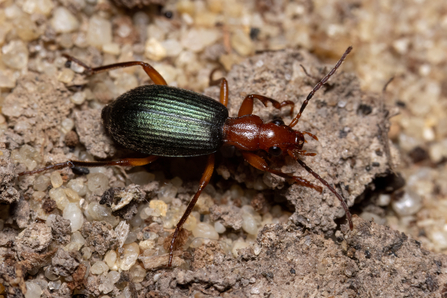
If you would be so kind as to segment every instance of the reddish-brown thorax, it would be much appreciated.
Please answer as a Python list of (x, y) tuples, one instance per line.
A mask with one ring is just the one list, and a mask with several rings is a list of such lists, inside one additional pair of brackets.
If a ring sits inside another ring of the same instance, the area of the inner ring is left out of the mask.
[(260, 117), (251, 114), (240, 117), (232, 118), (227, 119), (223, 128), (223, 139), (224, 145), (232, 145), (241, 150), (252, 151), (263, 150), (269, 152), (269, 148), (276, 147), (281, 148), (282, 152), (287, 152), (287, 150), (301, 150), (304, 142), (304, 138), (302, 134), (285, 125), (280, 125), (273, 123), (263, 123)]

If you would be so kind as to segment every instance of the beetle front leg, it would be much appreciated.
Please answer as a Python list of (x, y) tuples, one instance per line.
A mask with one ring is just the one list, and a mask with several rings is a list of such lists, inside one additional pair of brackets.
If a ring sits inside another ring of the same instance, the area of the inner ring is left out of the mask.
[(110, 71), (116, 69), (129, 67), (134, 66), (141, 66), (146, 73), (156, 85), (167, 85), (165, 79), (161, 76), (159, 72), (153, 68), (150, 64), (140, 61), (132, 61), (112, 64), (93, 68), (89, 66), (81, 61), (67, 54), (62, 54), (67, 60), (68, 63), (73, 62), (80, 65), (85, 68), (84, 73), (90, 75), (96, 74), (101, 72)]
[(180, 220), (176, 226), (174, 233), (169, 236), (165, 242), (165, 247), (169, 247), (169, 256), (168, 267), (172, 267), (172, 262), (175, 250), (178, 249), (178, 245), (176, 245), (176, 240), (182, 232), (182, 227), (185, 222), (192, 211), (201, 193), (206, 186), (209, 182), (214, 170), (214, 166), (215, 160), (214, 154), (208, 155), (208, 160), (207, 165), (200, 181), (200, 184), (198, 189), (194, 196), (189, 203), (187, 208)]
[(271, 102), (273, 106), (277, 109), (280, 109), (285, 106), (290, 105), (291, 105), (291, 118), (293, 115), (294, 107), (295, 103), (292, 101), (285, 101), (281, 102), (281, 103), (271, 98), (262, 95), (254, 94), (249, 94), (244, 98), (243, 102), (240, 107), (238, 114), (238, 118), (239, 117), (252, 114), (253, 111), (254, 101), (255, 98), (259, 100), (267, 107), (267, 102)]
[(290, 179), (291, 178), (298, 184), (305, 187), (311, 188), (321, 193), (322, 191), (322, 187), (320, 186), (315, 185), (305, 179), (298, 176), (292, 176), (270, 168), (265, 160), (261, 157), (253, 153), (247, 151), (243, 151), (242, 154), (245, 160), (251, 165), (256, 168), (260, 170), (269, 172), (275, 174), (284, 178)]
[(131, 166), (129, 167), (141, 166), (149, 164), (156, 160), (159, 156), (150, 156), (143, 158), (127, 158), (118, 160), (108, 161), (103, 161), (91, 162), (71, 160), (61, 163), (59, 163), (42, 168), (35, 170), (22, 172), (18, 174), (18, 176), (31, 175), (47, 171), (53, 170), (57, 170), (65, 168), (84, 167), (89, 167), (112, 166)]

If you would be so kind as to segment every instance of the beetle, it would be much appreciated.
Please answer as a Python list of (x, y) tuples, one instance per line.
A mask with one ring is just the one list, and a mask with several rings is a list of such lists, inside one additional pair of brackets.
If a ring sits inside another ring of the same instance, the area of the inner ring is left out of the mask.
[(297, 124), (304, 110), (316, 91), (320, 89), (338, 69), (352, 49), (348, 47), (331, 71), (317, 83), (302, 104), (299, 111), (288, 126), (282, 120), (277, 119), (265, 124), (258, 115), (252, 115), (255, 98), (266, 106), (270, 102), (277, 110), (289, 105), (293, 116), (294, 101), (279, 102), (266, 96), (255, 94), (247, 95), (240, 107), (237, 117), (230, 117), (226, 107), (228, 102), (228, 81), (223, 77), (220, 82), (220, 101), (192, 91), (168, 86), (163, 77), (149, 64), (141, 61), (134, 61), (119, 63), (93, 68), (73, 57), (66, 55), (68, 67), (73, 62), (82, 66), (86, 75), (91, 75), (110, 70), (140, 65), (155, 84), (140, 86), (125, 93), (103, 108), (101, 116), (106, 130), (116, 142), (129, 149), (149, 155), (143, 158), (127, 158), (118, 160), (89, 162), (70, 160), (35, 170), (19, 173), (19, 176), (39, 173), (44, 171), (64, 168), (106, 166), (142, 166), (153, 162), (159, 157), (188, 157), (208, 155), (207, 165), (200, 181), (199, 187), (173, 232), (168, 239), (169, 251), (168, 267), (172, 265), (174, 250), (178, 249), (175, 241), (183, 231), (182, 227), (193, 209), (201, 193), (208, 183), (214, 171), (215, 153), (221, 146), (232, 145), (239, 149), (244, 159), (255, 168), (287, 178), (291, 178), (300, 185), (314, 189), (321, 193), (323, 189), (300, 177), (285, 174), (278, 170), (270, 168), (266, 160), (257, 153), (262, 150), (273, 156), (288, 155), (295, 159), (299, 164), (332, 192), (340, 202), (345, 211), (351, 231), (353, 227), (351, 215), (343, 198), (327, 181), (322, 178), (301, 160), (299, 156), (313, 156), (316, 154), (304, 151), (305, 134), (317, 140), (316, 136), (308, 132), (292, 129)]

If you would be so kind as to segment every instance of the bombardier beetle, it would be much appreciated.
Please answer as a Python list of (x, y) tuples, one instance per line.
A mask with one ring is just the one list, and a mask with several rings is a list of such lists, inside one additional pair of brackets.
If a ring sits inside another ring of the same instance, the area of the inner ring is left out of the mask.
[(220, 102), (201, 94), (187, 90), (168, 86), (164, 78), (148, 63), (137, 61), (119, 63), (93, 68), (73, 57), (66, 55), (68, 67), (74, 62), (84, 68), (84, 74), (91, 75), (120, 68), (135, 66), (141, 66), (155, 84), (140, 86), (121, 95), (113, 102), (103, 108), (102, 117), (105, 129), (116, 142), (129, 149), (149, 155), (143, 158), (127, 158), (118, 160), (90, 162), (70, 160), (35, 170), (19, 173), (19, 175), (30, 175), (45, 171), (65, 168), (105, 166), (142, 166), (153, 162), (159, 157), (188, 157), (208, 155), (207, 164), (198, 188), (172, 234), (168, 237), (169, 256), (168, 267), (172, 265), (174, 251), (179, 248), (176, 242), (183, 225), (192, 211), (201, 193), (210, 180), (213, 173), (215, 161), (215, 153), (221, 146), (232, 145), (239, 149), (244, 159), (255, 168), (287, 178), (291, 178), (300, 185), (314, 189), (321, 193), (323, 189), (300, 177), (285, 174), (278, 170), (270, 168), (266, 160), (258, 154), (262, 150), (273, 156), (289, 155), (332, 192), (340, 202), (345, 211), (351, 231), (353, 227), (351, 215), (343, 198), (334, 188), (301, 160), (299, 156), (315, 156), (303, 150), (306, 134), (314, 139), (318, 138), (309, 132), (294, 130), (306, 106), (317, 90), (335, 73), (352, 49), (348, 47), (346, 51), (328, 74), (316, 84), (302, 104), (298, 113), (287, 126), (280, 118), (265, 124), (258, 115), (252, 115), (255, 98), (266, 106), (269, 102), (277, 109), (290, 105), (293, 113), (294, 101), (279, 102), (266, 96), (255, 94), (247, 95), (240, 107), (237, 117), (229, 117), (227, 106), (229, 93), (227, 80), (222, 78), (220, 84)]

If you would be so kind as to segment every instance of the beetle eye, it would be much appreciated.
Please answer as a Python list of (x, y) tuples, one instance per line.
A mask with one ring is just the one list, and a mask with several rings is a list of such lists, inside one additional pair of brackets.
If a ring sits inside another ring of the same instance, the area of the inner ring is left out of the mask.
[(272, 123), (279, 126), (284, 125), (284, 121), (280, 118), (276, 118), (278, 119), (274, 119), (271, 123)]
[(270, 148), (269, 149), (269, 154), (274, 155), (272, 156), (277, 156), (281, 155), (282, 151), (280, 147), (274, 146)]

